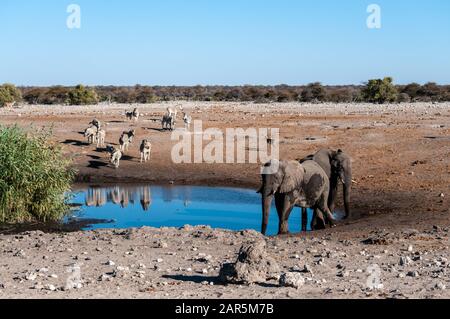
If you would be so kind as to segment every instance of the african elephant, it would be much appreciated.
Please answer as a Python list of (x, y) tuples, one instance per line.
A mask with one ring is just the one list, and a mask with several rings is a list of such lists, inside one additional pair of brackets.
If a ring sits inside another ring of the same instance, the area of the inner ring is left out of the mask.
[(279, 219), (279, 234), (288, 234), (288, 219), (290, 214), (295, 206), (314, 209), (314, 215), (320, 218), (323, 212), (326, 215), (331, 226), (334, 226), (334, 219), (328, 207), (327, 202), (329, 191), (329, 180), (326, 174), (320, 166), (315, 161), (306, 161), (301, 164), (297, 161), (277, 161), (273, 160), (265, 164), (262, 175), (262, 185), (258, 192), (262, 195), (262, 228), (261, 232), (265, 235), (266, 233), (271, 204), (274, 197)]
[[(351, 158), (346, 153), (339, 149), (338, 151), (333, 151), (329, 149), (324, 149), (299, 161), (301, 162), (312, 160), (318, 163), (328, 176), (330, 183), (330, 189), (328, 201), (328, 206), (331, 212), (335, 207), (336, 197), (338, 190), (339, 181), (341, 181), (343, 185), (343, 189), (345, 212), (345, 218), (351, 218), (350, 203), (350, 197), (352, 182), (352, 171)], [(306, 211), (303, 211), (303, 215), (305, 215)]]

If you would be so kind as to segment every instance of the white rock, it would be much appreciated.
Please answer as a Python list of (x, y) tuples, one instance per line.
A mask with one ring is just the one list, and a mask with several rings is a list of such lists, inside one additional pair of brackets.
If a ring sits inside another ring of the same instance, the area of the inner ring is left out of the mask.
[(48, 284), (45, 286), (45, 290), (46, 289), (50, 291), (56, 291), (56, 287), (54, 285)]
[(435, 289), (440, 290), (446, 290), (446, 286), (441, 282), (440, 282), (435, 285)]
[(36, 280), (37, 276), (37, 274), (35, 273), (31, 273), (25, 276), (26, 280), (32, 281)]
[(283, 273), (280, 277), (279, 281), (279, 285), (283, 287), (290, 287), (298, 289), (304, 285), (305, 284), (305, 280), (303, 276), (298, 273), (294, 273), (290, 272), (292, 273)]

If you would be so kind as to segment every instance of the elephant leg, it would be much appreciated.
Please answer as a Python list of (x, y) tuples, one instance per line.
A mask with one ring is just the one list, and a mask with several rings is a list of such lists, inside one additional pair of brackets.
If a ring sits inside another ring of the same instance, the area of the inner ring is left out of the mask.
[(325, 215), (327, 219), (330, 226), (333, 227), (335, 226), (335, 220), (331, 212), (328, 207), (327, 202), (327, 198), (323, 196), (319, 201), (318, 205), (317, 206)]
[(344, 217), (347, 219), (352, 217), (351, 211), (350, 208), (350, 192), (352, 180), (349, 177), (349, 181), (345, 182), (347, 183), (343, 185), (344, 200), (345, 212), (346, 216)]
[(307, 230), (307, 224), (308, 220), (307, 209), (302, 207), (301, 209), (302, 213), (301, 218), (302, 222), (301, 231), (306, 232)]
[(312, 230), (316, 230), (325, 229), (325, 225), (326, 225), (324, 217), (321, 211), (316, 207), (313, 210), (313, 217), (311, 223), (311, 228)]
[(285, 200), (287, 196), (284, 194), (275, 193), (275, 204), (279, 220), (279, 235), (280, 233), (281, 225), (283, 224), (283, 220), (284, 220), (283, 216), (284, 206)]
[(335, 208), (336, 199), (338, 191), (338, 179), (334, 177), (333, 176), (330, 180), (330, 188), (328, 200), (328, 207), (331, 212), (333, 212)]
[[(288, 195), (278, 195), (278, 202), (277, 209), (279, 217), (279, 230), (278, 234), (280, 235), (287, 234), (289, 233), (288, 220), (291, 213), (294, 207), (294, 205), (291, 201)], [(282, 208), (279, 211), (278, 208)], [(277, 203), (277, 198), (276, 201)]]

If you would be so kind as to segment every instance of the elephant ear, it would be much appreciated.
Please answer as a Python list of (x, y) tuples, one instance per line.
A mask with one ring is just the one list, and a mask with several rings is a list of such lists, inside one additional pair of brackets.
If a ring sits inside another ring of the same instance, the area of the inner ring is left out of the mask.
[(283, 193), (288, 193), (300, 187), (303, 179), (304, 173), (304, 169), (302, 165), (296, 161), (288, 161), (284, 169), (284, 176), (280, 186), (280, 193), (285, 194)]

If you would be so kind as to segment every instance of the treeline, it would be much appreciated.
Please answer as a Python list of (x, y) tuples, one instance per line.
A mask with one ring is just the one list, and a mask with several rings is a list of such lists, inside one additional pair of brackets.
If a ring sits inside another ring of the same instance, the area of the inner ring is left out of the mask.
[[(394, 85), (392, 78), (387, 77), (383, 79), (369, 80), (366, 85), (324, 86), (320, 83), (314, 83), (304, 86), (290, 86), (286, 85), (268, 86), (168, 86), (105, 86), (85, 87), (81, 85), (74, 87), (55, 86), (51, 87), (22, 87), (18, 88), (20, 99), (29, 104), (69, 104), (73, 105), (88, 104), (96, 104), (100, 102), (131, 103), (153, 103), (163, 101), (183, 100), (192, 101), (250, 101), (259, 103), (280, 102), (332, 102), (336, 103), (365, 102), (374, 103), (399, 102), (437, 102), (450, 101), (450, 85), (445, 86), (434, 83), (429, 83), (422, 85), (415, 83), (404, 85)], [(17, 100), (17, 91), (13, 97), (9, 96), (7, 101)], [(2, 106), (2, 90), (0, 86), (0, 106)], [(11, 85), (8, 85), (7, 89), (11, 91)]]

